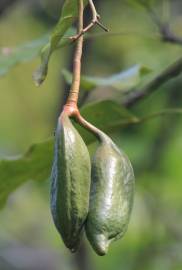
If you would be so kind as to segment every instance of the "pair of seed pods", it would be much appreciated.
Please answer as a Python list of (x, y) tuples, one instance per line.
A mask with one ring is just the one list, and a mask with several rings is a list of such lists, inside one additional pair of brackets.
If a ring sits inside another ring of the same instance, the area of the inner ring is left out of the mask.
[(53, 165), (51, 177), (51, 211), (55, 225), (63, 240), (66, 246), (73, 252), (77, 251), (84, 229), (85, 229), (87, 237), (93, 248), (98, 255), (105, 255), (111, 242), (120, 238), (124, 235), (127, 229), (133, 203), (134, 191), (134, 173), (130, 161), (123, 151), (119, 150), (112, 140), (104, 133), (96, 128), (99, 141), (99, 145), (91, 163), (87, 147), (80, 135), (73, 125), (66, 113), (63, 112), (59, 118), (55, 138), (55, 148)]

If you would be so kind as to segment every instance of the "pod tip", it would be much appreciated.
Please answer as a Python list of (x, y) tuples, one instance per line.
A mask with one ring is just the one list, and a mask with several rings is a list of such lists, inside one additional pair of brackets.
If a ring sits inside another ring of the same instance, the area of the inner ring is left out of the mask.
[(109, 246), (109, 241), (106, 237), (106, 236), (102, 234), (97, 234), (99, 235), (96, 235), (95, 239), (94, 248), (98, 255), (103, 256), (107, 254)]

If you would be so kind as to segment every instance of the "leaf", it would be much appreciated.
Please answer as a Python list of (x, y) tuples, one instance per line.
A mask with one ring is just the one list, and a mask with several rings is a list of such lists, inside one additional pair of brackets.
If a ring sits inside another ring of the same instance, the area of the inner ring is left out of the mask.
[[(119, 104), (113, 101), (109, 100), (104, 100), (97, 102), (91, 103), (85, 106), (81, 109), (81, 113), (84, 118), (91, 123), (100, 129), (109, 134), (110, 134), (114, 131), (119, 129), (124, 126), (130, 123), (138, 121), (138, 118), (136, 117), (126, 109)], [(85, 129), (77, 125), (77, 128), (85, 141), (88, 144), (92, 143), (95, 139), (93, 135)]]
[[(67, 31), (72, 25), (75, 19), (78, 15), (78, 1), (76, 0), (65, 0), (64, 4), (62, 9), (61, 16), (51, 35), (50, 40), (43, 48), (41, 51), (41, 64), (39, 68), (37, 69), (33, 75), (33, 79), (34, 79), (36, 85), (39, 86), (45, 79), (47, 75), (48, 69), (49, 60), (51, 56), (52, 53), (57, 49), (68, 44), (70, 44), (70, 40), (69, 39), (63, 40), (63, 38)], [(86, 4), (88, 0), (84, 0), (84, 4)]]
[(9, 70), (17, 64), (21, 62), (29, 61), (36, 57), (38, 54), (41, 48), (48, 40), (48, 34), (44, 35), (38, 39), (33, 40), (15, 48), (5, 47), (1, 49), (0, 56), (0, 76), (2, 76), (6, 74)]
[[(144, 76), (148, 75), (152, 70), (144, 66), (138, 65), (136, 65), (126, 70), (108, 77), (104, 78), (98, 77), (82, 76), (81, 79), (81, 88), (87, 91), (93, 90), (94, 88), (104, 86), (110, 86), (118, 90), (123, 91), (127, 91), (131, 89), (141, 82)], [(72, 80), (72, 74), (68, 71), (64, 69), (62, 72), (65, 79), (67, 83), (71, 84)]]
[(0, 161), (0, 207), (2, 207), (6, 201), (11, 192), (21, 185), (25, 182), (29, 180), (41, 181), (46, 179), (49, 177), (50, 171), (53, 155), (53, 140), (49, 140), (49, 141), (31, 146), (25, 155), (17, 159), (3, 160)]
[[(43, 35), (38, 39), (33, 40), (25, 43), (25, 44), (13, 48), (9, 47), (4, 47), (1, 49), (0, 56), (0, 77), (6, 75), (7, 72), (16, 65), (23, 62), (30, 61), (39, 55), (39, 53), (42, 47), (46, 45), (49, 39), (49, 35), (48, 33)], [(76, 29), (72, 27), (68, 29), (60, 43), (58, 44), (58, 48), (60, 48), (70, 44), (68, 37), (74, 35), (76, 31)]]
[[(53, 138), (42, 143), (33, 145), (23, 156), (15, 159), (7, 160), (0, 160), (0, 207), (3, 207), (8, 197), (13, 191), (24, 183), (29, 180), (42, 181), (48, 179), (50, 175), (53, 157)], [(104, 101), (90, 104), (82, 108), (81, 112), (84, 117), (93, 124), (105, 131), (112, 133), (113, 129), (118, 129), (122, 127), (128, 121), (136, 119), (133, 115), (116, 103), (111, 101)], [(81, 135), (84, 139), (87, 144), (88, 145), (96, 139), (83, 128), (79, 127), (79, 131)]]

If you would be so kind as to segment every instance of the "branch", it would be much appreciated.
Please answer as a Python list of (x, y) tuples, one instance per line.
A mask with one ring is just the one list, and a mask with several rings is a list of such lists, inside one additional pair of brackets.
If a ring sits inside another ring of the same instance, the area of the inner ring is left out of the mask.
[(84, 34), (90, 30), (91, 28), (97, 24), (99, 26), (106, 32), (110, 31), (100, 22), (100, 15), (98, 14), (94, 4), (92, 0), (89, 0), (89, 4), (91, 9), (92, 15), (92, 19), (91, 23), (88, 24), (88, 26), (80, 30), (80, 32), (76, 33), (78, 34), (72, 37), (69, 38), (73, 41), (74, 41), (78, 39)]
[(172, 32), (169, 25), (167, 24), (162, 24), (164, 25), (160, 28), (160, 32), (162, 41), (171, 43), (181, 45), (182, 47), (182, 38), (181, 38), (177, 36), (173, 33)]
[[(79, 92), (80, 88), (80, 82), (81, 66), (81, 62), (83, 47), (83, 36), (80, 36), (77, 41), (73, 63), (73, 76), (72, 83), (69, 95), (67, 101), (66, 105), (72, 104), (77, 105)], [(84, 8), (83, 4), (83, 0), (78, 0), (79, 13), (78, 26), (77, 32), (78, 34), (82, 31), (83, 27), (83, 12)]]
[(83, 48), (83, 33), (89, 30), (94, 24), (98, 24), (103, 28), (99, 21), (100, 16), (98, 15), (92, 0), (88, 0), (92, 11), (93, 16), (93, 20), (91, 24), (86, 29), (86, 31), (83, 27), (83, 15), (84, 9), (83, 0), (77, 0), (78, 4), (79, 11), (78, 22), (77, 34), (74, 38), (73, 36), (72, 39), (76, 40), (77, 45), (76, 46), (75, 53), (73, 61), (73, 75), (71, 87), (68, 98), (63, 110), (67, 113), (68, 116), (74, 116), (76, 117), (78, 113), (79, 115), (78, 106), (78, 99), (80, 88), (81, 67), (81, 63)]
[(143, 87), (141, 89), (137, 90), (134, 89), (133, 91), (127, 94), (122, 103), (125, 106), (130, 106), (134, 104), (140, 100), (148, 96), (158, 89), (161, 86), (165, 83), (172, 79), (173, 79), (182, 73), (182, 56), (179, 60), (172, 64), (162, 72), (158, 75), (151, 81)]
[(157, 27), (160, 34), (161, 38), (162, 41), (167, 42), (174, 44), (177, 44), (182, 46), (182, 38), (176, 35), (171, 31), (170, 26), (168, 22), (163, 22), (161, 19), (156, 13), (152, 7), (147, 4), (145, 3), (147, 2), (141, 2), (141, 3), (147, 12), (154, 23)]
[(158, 112), (155, 112), (141, 118), (136, 118), (133, 122), (134, 124), (143, 123), (152, 119), (165, 116), (167, 115), (171, 115), (182, 114), (182, 108), (166, 108), (168, 109), (164, 109)]
[(0, 16), (13, 4), (17, 2), (17, 0), (1, 0), (0, 3)]
[(81, 244), (80, 249), (75, 253), (74, 260), (76, 264), (77, 268), (77, 269), (82, 270), (90, 270), (94, 269), (92, 260), (89, 255), (88, 245), (87, 247), (86, 242), (87, 241), (83, 241)]

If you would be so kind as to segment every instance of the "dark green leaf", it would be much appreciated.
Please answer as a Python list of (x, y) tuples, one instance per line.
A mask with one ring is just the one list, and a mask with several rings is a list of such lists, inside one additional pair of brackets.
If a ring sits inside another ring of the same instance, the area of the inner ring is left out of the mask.
[[(105, 100), (103, 101), (102, 101), (91, 103), (85, 106), (81, 109), (81, 113), (85, 119), (86, 119), (91, 123), (103, 131), (110, 134), (114, 131), (119, 129), (125, 125), (129, 123), (137, 121), (137, 118), (126, 109), (119, 104), (113, 101), (109, 100)], [(94, 138), (92, 134), (87, 131), (79, 126), (76, 126), (87, 144), (93, 142), (95, 138)]]
[(0, 161), (0, 207), (2, 207), (6, 201), (11, 192), (12, 192), (18, 187), (28, 180), (32, 180), (39, 181), (47, 179), (50, 175), (51, 165), (53, 157), (53, 140), (50, 140), (43, 143), (37, 144), (32, 146), (25, 155), (17, 159), (3, 160)]
[[(57, 49), (68, 44), (70, 44), (70, 42), (69, 38), (68, 38), (64, 40), (63, 38), (66, 33), (68, 30), (72, 25), (75, 19), (78, 15), (78, 1), (76, 0), (65, 0), (65, 2), (62, 9), (61, 16), (51, 35), (50, 40), (43, 48), (41, 52), (41, 63), (40, 67), (36, 70), (33, 76), (36, 85), (40, 85), (45, 79), (47, 75), (48, 69), (48, 65), (51, 54)], [(85, 4), (87, 3), (87, 0), (84, 0)]]

